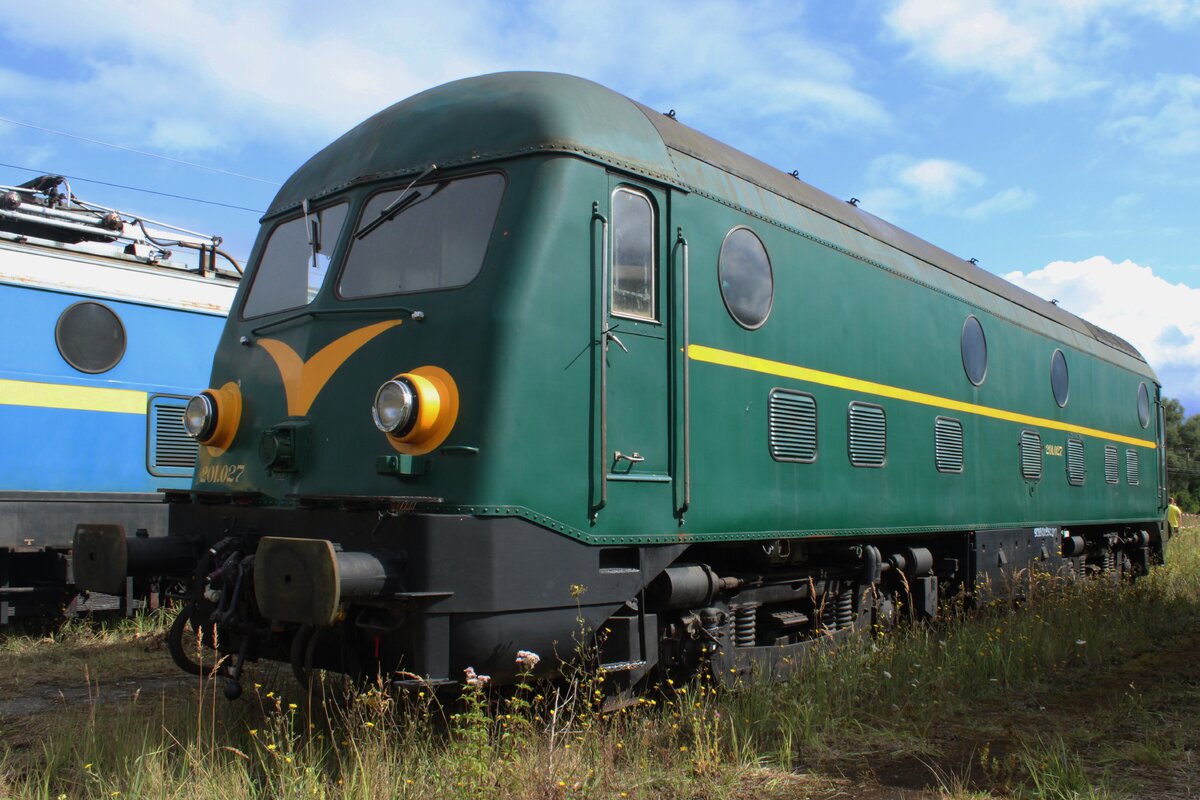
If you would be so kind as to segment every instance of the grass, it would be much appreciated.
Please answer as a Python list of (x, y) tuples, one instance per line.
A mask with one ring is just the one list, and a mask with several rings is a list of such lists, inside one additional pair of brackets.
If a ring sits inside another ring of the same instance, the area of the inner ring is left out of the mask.
[[(11, 696), (37, 686), (57, 687), (78, 685), (89, 672), (94, 675), (118, 675), (128, 671), (130, 648), (140, 648), (148, 652), (161, 650), (165, 656), (165, 635), (172, 621), (170, 614), (165, 612), (101, 621), (73, 617), (57, 629), (35, 635), (0, 634), (0, 662), (5, 666), (0, 671), (0, 698)], [(144, 677), (148, 668), (151, 675), (171, 675), (175, 670), (169, 659), (155, 659), (153, 664), (137, 662), (138, 676)]]
[[(216, 684), (189, 684), (119, 702), (78, 703), (52, 715), (0, 719), (0, 798), (150, 797), (167, 798), (555, 798), (708, 798), (849, 796), (877, 779), (924, 789), (929, 797), (1105, 798), (1120, 795), (1131, 776), (1171, 770), (1193, 745), (1181, 719), (1200, 708), (1200, 693), (1160, 687), (1152, 697), (1128, 686), (1119, 665), (1163, 651), (1173, 638), (1200, 631), (1200, 530), (1192, 528), (1173, 544), (1169, 564), (1130, 586), (1095, 580), (1072, 589), (1037, 592), (1019, 610), (1000, 603), (969, 617), (950, 613), (932, 626), (909, 627), (812, 657), (801, 674), (785, 684), (748, 683), (723, 691), (704, 681), (668, 685), (615, 714), (600, 715), (595, 702), (604, 677), (582, 675), (566, 687), (530, 683), (504, 698), (473, 687), (455, 708), (443, 708), (428, 693), (365, 692), (349, 703), (310, 703), (281, 670), (259, 670), (244, 701), (229, 705)], [(165, 652), (143, 652), (161, 642), (162, 622), (144, 621), (98, 630), (74, 623), (50, 640), (12, 636), (0, 642), (0, 692), (36, 674), (47, 685), (61, 680), (104, 692), (112, 674), (173, 669)], [(1129, 676), (1155, 672), (1154, 664), (1135, 664)]]

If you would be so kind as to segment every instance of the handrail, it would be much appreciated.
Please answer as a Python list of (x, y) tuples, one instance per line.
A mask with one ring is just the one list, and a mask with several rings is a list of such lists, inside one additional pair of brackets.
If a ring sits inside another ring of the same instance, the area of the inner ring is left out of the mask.
[(607, 328), (609, 288), (609, 270), (608, 243), (609, 221), (600, 211), (599, 202), (593, 202), (591, 223), (593, 228), (596, 221), (601, 222), (601, 245), (600, 296), (597, 305), (599, 312), (599, 319), (597, 323), (600, 365), (600, 444), (597, 456), (600, 495), (599, 500), (592, 508), (591, 519), (595, 521), (598, 511), (606, 505), (608, 497), (607, 482), (607, 414), (608, 410), (607, 389), (607, 354), (609, 338)]
[(683, 259), (681, 288), (683, 356), (682, 380), (683, 428), (683, 456), (682, 460), (683, 482), (683, 500), (678, 512), (682, 516), (690, 508), (691, 484), (690, 453), (691, 449), (690, 426), (690, 363), (688, 351), (690, 343), (690, 321), (689, 280), (690, 272), (688, 243), (681, 226), (677, 230), (677, 245), (681, 246)]
[[(334, 316), (379, 313), (407, 313), (411, 315), (422, 313), (403, 306), (388, 306), (384, 307), (370, 306), (352, 306), (350, 307), (320, 308), (306, 308), (283, 317), (265, 322), (251, 329), (250, 334), (257, 336), (267, 330), (308, 317)], [(423, 314), (420, 319), (424, 319)]]

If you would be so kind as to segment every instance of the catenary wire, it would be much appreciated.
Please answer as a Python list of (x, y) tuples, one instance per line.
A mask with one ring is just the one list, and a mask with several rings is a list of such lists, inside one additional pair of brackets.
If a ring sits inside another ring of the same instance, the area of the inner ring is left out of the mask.
[(264, 210), (251, 208), (222, 202), (143, 188), (77, 176), (5, 163), (0, 163), (0, 167), (15, 169), (43, 175), (51, 174), (60, 175), (71, 180), (101, 185), (171, 198), (260, 214), (266, 213)]
[(276, 186), (283, 185), (278, 182), (206, 165), (175, 158), (161, 154), (141, 150), (36, 125), (0, 116), (0, 121), (15, 125), (119, 150), (191, 167)]

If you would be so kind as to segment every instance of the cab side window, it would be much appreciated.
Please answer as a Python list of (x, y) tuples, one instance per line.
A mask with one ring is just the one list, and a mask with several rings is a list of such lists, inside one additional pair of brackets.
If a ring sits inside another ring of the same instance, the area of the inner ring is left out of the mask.
[(654, 234), (655, 230), (654, 211), (649, 199), (643, 194), (627, 188), (618, 188), (612, 194), (612, 263), (611, 314), (657, 322), (656, 305)]

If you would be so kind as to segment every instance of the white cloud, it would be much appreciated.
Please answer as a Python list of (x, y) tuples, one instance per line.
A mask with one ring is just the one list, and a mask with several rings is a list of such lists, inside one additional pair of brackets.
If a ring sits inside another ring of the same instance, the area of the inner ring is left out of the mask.
[(1039, 102), (1096, 91), (1114, 79), (1104, 67), (1105, 56), (1130, 44), (1123, 23), (1133, 18), (1146, 17), (1168, 27), (1183, 27), (1200, 19), (1200, 5), (1190, 0), (1071, 0), (1067, 2), (1046, 2), (1039, 0), (896, 0), (884, 20), (895, 38), (911, 46), (911, 56), (948, 72), (981, 76), (1002, 85), (1008, 98), (1016, 102)]
[(1181, 284), (1172, 284), (1155, 274), (1151, 268), (1128, 261), (1115, 263), (1100, 255), (1079, 262), (1057, 261), (1030, 273), (1011, 272), (1004, 278), (1046, 299), (1056, 299), (1061, 307), (1127, 340), (1139, 350), (1157, 372), (1166, 395), (1178, 398), (1192, 411), (1200, 410), (1200, 289)]
[(1157, 76), (1153, 82), (1131, 84), (1118, 92), (1115, 99), (1113, 119), (1105, 125), (1105, 130), (1126, 142), (1138, 145), (1148, 152), (1165, 156), (1190, 156), (1200, 153), (1200, 75), (1165, 74)]
[(873, 160), (867, 169), (867, 181), (872, 188), (862, 194), (863, 205), (878, 216), (887, 217), (886, 211), (898, 212), (910, 207), (916, 206), (927, 212), (942, 210), (956, 201), (965, 190), (981, 186), (986, 182), (984, 176), (962, 162), (941, 158), (917, 159), (901, 154), (889, 154)]
[(1036, 203), (1038, 197), (1034, 191), (1018, 187), (1011, 187), (995, 194), (991, 197), (967, 208), (963, 213), (966, 218), (976, 220), (986, 219), (998, 214), (1010, 213), (1027, 209)]
[(985, 181), (982, 175), (964, 164), (946, 159), (928, 159), (900, 168), (896, 177), (901, 184), (913, 190), (920, 196), (932, 202), (953, 200), (964, 188), (982, 185)]
[[(140, 0), (117, 0), (105, 6), (53, 4), (44, 7), (14, 6), (6, 11), (6, 26), (22, 32), (19, 41), (52, 41), (71, 66), (54, 79), (10, 70), (0, 88), (6, 101), (18, 100), (41, 120), (68, 109), (74, 124), (122, 139), (187, 152), (207, 142), (235, 142), (245, 137), (323, 138), (344, 129), (385, 104), (442, 77), (436, 65), (426, 64), (421, 77), (414, 76), (395, 45), (387, 51), (369, 51), (353, 41), (351, 30), (331, 28), (315, 17), (294, 31), (291, 22), (304, 23), (303, 11), (290, 19), (283, 8), (267, 11), (251, 5), (211, 9), (194, 2), (164, 4)], [(438, 14), (413, 8), (410, 22), (421, 29), (441, 29)], [(398, 35), (402, 26), (385, 20), (380, 25)], [(197, 134), (197, 128), (208, 128), (210, 136)]]
[(681, 118), (694, 124), (717, 121), (730, 129), (784, 119), (788, 136), (804, 130), (849, 132), (886, 126), (890, 118), (880, 101), (855, 86), (855, 73), (847, 58), (804, 34), (803, 10), (784, 0), (771, 0), (753, 14), (718, 0), (662, 4), (615, 0), (601, 9), (592, 4), (538, 0), (515, 6), (474, 0), (450, 4), (208, 4), (198, 1), (114, 0), (104, 4), (24, 4), (7, 8), (0, 26), (14, 42), (53, 43), (53, 55), (67, 64), (52, 78), (39, 76), (38, 65), (51, 45), (33, 45), (0, 70), (0, 101), (11, 114), (44, 121), (69, 114), (72, 125), (92, 136), (179, 153), (238, 148), (250, 141), (272, 141), (310, 151), (388, 104), (451, 79), (506, 69), (552, 69), (591, 77), (649, 103), (678, 107)]
[(1109, 215), (1120, 218), (1124, 218), (1130, 213), (1143, 205), (1146, 199), (1144, 194), (1140, 192), (1129, 192), (1121, 195), (1113, 199), (1106, 210)]
[(856, 87), (853, 65), (818, 36), (809, 36), (803, 5), (780, 0), (761, 1), (750, 14), (745, 7), (719, 0), (649, 3), (638, 0), (613, 0), (599, 7), (576, 0), (535, 0), (527, 14), (536, 24), (519, 26), (505, 40), (505, 50), (522, 54), (515, 62), (509, 57), (496, 57), (506, 68), (547, 69), (570, 72), (604, 82), (652, 106), (676, 107), (682, 120), (707, 130), (722, 126), (790, 122), (791, 133), (807, 130), (849, 132), (888, 125), (890, 118), (880, 101)]
[(916, 208), (925, 213), (937, 213), (977, 220), (1000, 214), (1022, 210), (1036, 203), (1036, 193), (1019, 187), (1011, 187), (965, 207), (973, 193), (988, 183), (984, 176), (966, 164), (948, 159), (934, 158), (919, 160), (898, 153), (876, 158), (867, 169), (867, 180), (871, 188), (861, 194), (861, 205), (871, 213), (894, 222), (908, 209)]

